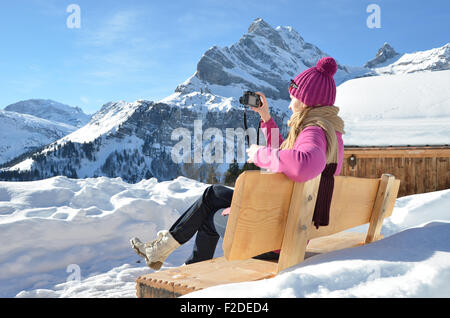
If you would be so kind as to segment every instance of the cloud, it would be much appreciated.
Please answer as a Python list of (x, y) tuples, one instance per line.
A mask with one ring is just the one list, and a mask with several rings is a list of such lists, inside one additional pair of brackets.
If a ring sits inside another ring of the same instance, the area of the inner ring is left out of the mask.
[(137, 22), (142, 15), (140, 12), (133, 10), (122, 10), (114, 13), (101, 21), (99, 26), (94, 29), (88, 30), (82, 41), (84, 44), (104, 47), (119, 44), (123, 45), (128, 44), (134, 45), (143, 41), (142, 37), (137, 36)]
[(211, 8), (211, 7), (206, 6), (197, 8), (195, 11), (188, 11), (184, 12), (178, 16), (174, 17), (173, 23), (178, 26), (177, 36), (177, 40), (183, 42), (189, 42), (195, 40), (200, 40), (204, 41), (211, 37), (215, 37), (227, 35), (241, 28), (239, 14), (236, 9), (233, 11), (218, 7)]
[(40, 14), (45, 14), (49, 16), (61, 16), (66, 15), (66, 5), (60, 3), (62, 2), (55, 0), (29, 0), (28, 2), (35, 7)]
[(86, 96), (81, 96), (80, 99), (83, 104), (89, 104), (90, 101), (89, 98), (85, 97)]
[(337, 18), (341, 17), (354, 16), (366, 14), (365, 9), (369, 2), (364, 7), (364, 2), (362, 3), (358, 1), (356, 2), (353, 0), (336, 0), (332, 1), (326, 0), (315, 0), (319, 8), (323, 9), (322, 13), (326, 15), (326, 16), (331, 15), (335, 16)]
[(131, 77), (135, 78), (143, 72), (148, 71), (156, 64), (149, 56), (154, 48), (153, 41), (149, 40), (149, 35), (142, 31), (144, 12), (133, 10), (123, 10), (111, 13), (101, 17), (95, 26), (84, 25), (82, 34), (78, 44), (82, 49), (81, 57), (83, 61), (83, 65), (87, 65), (88, 69), (84, 73), (82, 82), (97, 85), (107, 85), (122, 81), (124, 77)]
[(14, 90), (20, 94), (28, 94), (33, 93), (37, 90), (43, 87), (46, 82), (43, 78), (31, 77), (27, 76), (26, 78), (22, 78), (14, 79), (9, 80), (8, 83)]

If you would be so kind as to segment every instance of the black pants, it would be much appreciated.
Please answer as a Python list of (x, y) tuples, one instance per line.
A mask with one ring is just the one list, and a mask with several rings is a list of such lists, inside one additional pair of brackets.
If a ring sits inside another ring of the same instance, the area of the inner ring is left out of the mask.
[(217, 243), (220, 237), (224, 237), (225, 229), (228, 216), (222, 216), (220, 209), (230, 207), (233, 194), (233, 189), (220, 185), (213, 185), (206, 188), (202, 196), (188, 208), (172, 226), (169, 231), (172, 235), (181, 245), (188, 241), (197, 233), (192, 254), (185, 263), (189, 264), (213, 258)]

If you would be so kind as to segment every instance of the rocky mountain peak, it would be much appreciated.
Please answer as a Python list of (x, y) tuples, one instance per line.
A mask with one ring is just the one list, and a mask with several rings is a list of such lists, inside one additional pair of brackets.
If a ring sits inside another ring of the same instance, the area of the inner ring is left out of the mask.
[(392, 46), (390, 46), (386, 41), (381, 48), (378, 51), (375, 58), (367, 62), (364, 66), (367, 67), (371, 68), (379, 65), (380, 64), (385, 62), (399, 55)]
[(248, 29), (248, 33), (254, 33), (260, 35), (264, 35), (273, 31), (275, 30), (265, 21), (261, 18), (256, 18), (250, 25)]
[(394, 56), (400, 54), (396, 52), (395, 49), (386, 42), (382, 46), (377, 53), (376, 57), (383, 56), (387, 56), (385, 57), (390, 58)]
[[(289, 100), (289, 95), (287, 89), (290, 79), (306, 69), (315, 65), (319, 59), (328, 55), (312, 44), (305, 42), (301, 36), (290, 26), (279, 26), (274, 28), (261, 18), (256, 18), (250, 25), (247, 33), (242, 36), (239, 41), (227, 47), (220, 47), (214, 46), (207, 50), (198, 62), (195, 74), (176, 88), (175, 93), (188, 94), (195, 92), (207, 92), (228, 97), (232, 96), (237, 97), (245, 90), (265, 91), (266, 97), (279, 100)], [(338, 84), (348, 73), (344, 67), (339, 67), (339, 72), (335, 79)]]
[(261, 18), (256, 18), (250, 25), (248, 29), (248, 34), (249, 36), (256, 35), (263, 37), (270, 41), (270, 43), (276, 46), (286, 50), (287, 49), (285, 44), (280, 34), (265, 21)]

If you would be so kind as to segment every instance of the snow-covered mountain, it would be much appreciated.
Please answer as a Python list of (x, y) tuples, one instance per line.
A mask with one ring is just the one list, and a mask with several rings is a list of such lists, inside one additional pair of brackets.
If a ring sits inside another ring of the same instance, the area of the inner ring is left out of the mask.
[[(319, 59), (328, 55), (316, 46), (307, 42), (291, 27), (284, 27), (280, 26), (273, 28), (262, 19), (258, 18), (253, 21), (248, 29), (248, 33), (243, 35), (238, 42), (223, 48), (214, 46), (205, 52), (198, 63), (196, 72), (174, 90), (181, 93), (205, 92), (221, 96), (239, 96), (244, 90), (263, 91), (268, 98), (277, 99), (289, 100), (288, 87), (290, 80), (302, 71), (315, 65)], [(352, 77), (344, 65), (338, 63), (338, 70), (335, 76), (336, 83), (338, 84)]]
[(22, 101), (6, 106), (4, 110), (0, 110), (0, 117), (2, 125), (0, 128), (0, 164), (3, 164), (19, 156), (23, 156), (27, 153), (37, 149), (59, 139), (85, 125), (90, 119), (90, 115), (85, 114), (80, 108), (68, 106), (51, 100), (35, 99)]
[(0, 165), (18, 156), (36, 149), (48, 144), (78, 129), (73, 126), (58, 122), (51, 121), (26, 114), (22, 114), (12, 111), (0, 110)]
[[(291, 27), (272, 27), (262, 19), (258, 18), (251, 23), (247, 33), (236, 43), (224, 48), (214, 46), (205, 52), (199, 61), (195, 73), (175, 88), (174, 93), (158, 101), (139, 100), (131, 103), (122, 101), (105, 104), (92, 118), (90, 122), (76, 131), (55, 142), (16, 165), (12, 165), (0, 173), (0, 178), (8, 180), (31, 180), (59, 175), (82, 178), (96, 176), (120, 177), (127, 182), (136, 182), (144, 178), (156, 177), (160, 180), (170, 180), (181, 174), (205, 182), (213, 166), (220, 182), (231, 161), (224, 155), (221, 161), (205, 162), (205, 155), (218, 152), (221, 147), (224, 154), (231, 147), (236, 153), (242, 144), (225, 141), (227, 129), (243, 129), (243, 110), (238, 101), (244, 90), (263, 91), (268, 98), (272, 116), (280, 127), (283, 137), (287, 134), (286, 120), (290, 117), (288, 87), (290, 80), (300, 72), (316, 64), (319, 59), (328, 55), (317, 47), (307, 42)], [(358, 105), (353, 112), (348, 112), (345, 119), (359, 129), (357, 134), (353, 133), (351, 124), (347, 128), (348, 136), (353, 136), (352, 143), (365, 143), (369, 140), (378, 144), (390, 144), (392, 140), (399, 140), (404, 144), (415, 144), (418, 139), (399, 138), (373, 139), (374, 127), (383, 127), (383, 123), (360, 120), (362, 113), (373, 110), (374, 105), (354, 90), (346, 87), (358, 87), (358, 85), (345, 86), (348, 82), (359, 83), (378, 77), (386, 71), (402, 95), (411, 97), (407, 99), (394, 98), (398, 92), (387, 89), (393, 96), (381, 94), (376, 101), (406, 114), (403, 119), (410, 118), (412, 97), (422, 100), (421, 107), (426, 107), (442, 98), (441, 107), (447, 107), (447, 90), (421, 89), (421, 80), (427, 81), (426, 87), (433, 87), (435, 81), (447, 80), (448, 74), (434, 71), (449, 69), (448, 46), (427, 51), (401, 55), (385, 43), (378, 53), (376, 58), (364, 66), (351, 66), (339, 64), (335, 79), (338, 85), (338, 95), (343, 103), (338, 105), (345, 111), (347, 100), (353, 95), (361, 97), (352, 101)], [(187, 142), (195, 150), (198, 138), (203, 162), (183, 165), (174, 162), (172, 156), (174, 147), (181, 139), (180, 135), (174, 137), (173, 132), (178, 128), (189, 134)], [(257, 127), (260, 117), (249, 109), (247, 113), (249, 127)], [(419, 131), (414, 136), (421, 135), (420, 143), (433, 144), (435, 135), (428, 135), (429, 128), (425, 134)], [(393, 82), (380, 80), (375, 83), (378, 92)], [(211, 135), (210, 128), (222, 135), (216, 136), (223, 141), (218, 147)], [(411, 72), (416, 72), (419, 78), (409, 81), (405, 77)], [(439, 112), (445, 110), (438, 107), (434, 119), (439, 121)], [(200, 134), (195, 132), (196, 122), (201, 124)], [(425, 122), (418, 127), (433, 127)], [(240, 160), (239, 154), (235, 153), (234, 158)], [(394, 104), (386, 101), (395, 100)], [(403, 122), (406, 126), (412, 123)]]
[(364, 67), (371, 68), (375, 68), (380, 66), (380, 64), (392, 62), (392, 59), (400, 55), (397, 53), (386, 41), (382, 47), (381, 47), (377, 53), (375, 58), (367, 62), (364, 66)]
[(367, 62), (364, 66), (371, 69), (367, 75), (387, 75), (402, 74), (426, 71), (437, 71), (450, 69), (450, 42), (441, 47), (419, 52), (401, 54), (396, 52), (387, 42), (378, 51), (375, 58)]
[(31, 100), (20, 101), (16, 103), (6, 106), (4, 110), (24, 114), (28, 114), (55, 122), (59, 122), (80, 128), (90, 121), (90, 115), (85, 114), (79, 107), (74, 107), (51, 100), (39, 99), (29, 99)]
[[(105, 104), (99, 112), (95, 114), (88, 124), (68, 135), (50, 144), (40, 151), (0, 173), (0, 178), (8, 180), (31, 180), (50, 177), (56, 175), (63, 175), (82, 178), (92, 176), (121, 177), (128, 182), (136, 182), (144, 178), (156, 177), (160, 180), (167, 180), (172, 179), (182, 174), (206, 181), (211, 165), (203, 163), (192, 165), (187, 172), (187, 166), (183, 167), (172, 159), (172, 147), (179, 142), (179, 138), (172, 139), (172, 134), (175, 129), (184, 129), (188, 134), (194, 130), (194, 123), (197, 119), (200, 124), (200, 135), (210, 127), (224, 132), (229, 127), (241, 127), (242, 117), (242, 111), (233, 108), (228, 111), (201, 112), (187, 107), (176, 107), (163, 103), (140, 100), (132, 103), (122, 102)], [(222, 175), (230, 163), (214, 164), (218, 176)], [(211, 140), (203, 140), (200, 136), (201, 154), (206, 153)], [(258, 121), (256, 114), (248, 114), (249, 124), (255, 126)], [(194, 133), (186, 137), (194, 143)]]

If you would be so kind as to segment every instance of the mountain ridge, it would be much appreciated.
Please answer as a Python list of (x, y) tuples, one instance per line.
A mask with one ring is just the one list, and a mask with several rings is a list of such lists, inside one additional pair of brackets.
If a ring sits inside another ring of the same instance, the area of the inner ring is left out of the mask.
[[(158, 101), (138, 100), (130, 103), (121, 101), (104, 104), (100, 110), (92, 116), (90, 122), (76, 131), (50, 144), (43, 150), (33, 155), (34, 164), (31, 168), (39, 173), (38, 179), (60, 174), (76, 177), (101, 176), (120, 177), (129, 182), (137, 182), (143, 178), (156, 177), (160, 180), (168, 180), (180, 174), (205, 180), (208, 172), (204, 169), (212, 164), (196, 164), (187, 171), (186, 164), (175, 164), (171, 158), (171, 151), (179, 140), (171, 138), (173, 130), (180, 127), (191, 133), (195, 120), (201, 121), (203, 129), (216, 128), (224, 135), (227, 128), (237, 129), (242, 128), (243, 109), (238, 100), (244, 90), (256, 90), (265, 92), (271, 106), (271, 115), (279, 125), (283, 136), (287, 133), (286, 122), (289, 118), (287, 89), (290, 80), (301, 71), (315, 65), (320, 58), (328, 55), (312, 44), (305, 41), (291, 26), (273, 28), (259, 17), (251, 23), (247, 32), (235, 43), (226, 47), (213, 46), (205, 52), (198, 62), (196, 72), (177, 86), (172, 94)], [(338, 64), (338, 71), (335, 77), (338, 84), (357, 78), (392, 74), (444, 69), (448, 68), (447, 48), (449, 44), (437, 49), (401, 55), (385, 42), (373, 60), (374, 68)], [(220, 181), (229, 163), (212, 163)], [(250, 110), (247, 114), (249, 127), (258, 127), (259, 116)], [(421, 66), (411, 62), (407, 65), (398, 63), (402, 58), (415, 61), (413, 54), (428, 63)], [(7, 167), (11, 178), (21, 178), (19, 165)], [(201, 140), (203, 149), (210, 148), (214, 140)], [(391, 59), (395, 59), (395, 67), (381, 66)], [(430, 56), (434, 58), (433, 63), (428, 61)], [(236, 155), (238, 146), (233, 146)]]
[(48, 99), (27, 99), (29, 100), (24, 100), (8, 105), (3, 109), (7, 111), (11, 111), (19, 113), (32, 115), (41, 118), (56, 122), (60, 122), (66, 124), (79, 128), (86, 124), (90, 120), (90, 116), (84, 113), (81, 108), (67, 105)]

